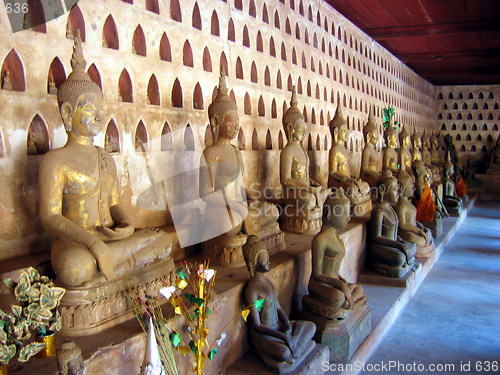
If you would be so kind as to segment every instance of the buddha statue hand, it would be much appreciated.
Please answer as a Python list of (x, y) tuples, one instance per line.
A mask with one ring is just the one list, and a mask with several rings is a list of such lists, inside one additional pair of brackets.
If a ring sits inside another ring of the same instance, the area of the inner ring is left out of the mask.
[(114, 257), (110, 249), (104, 242), (97, 240), (90, 246), (90, 250), (96, 259), (98, 264), (99, 268), (104, 275), (107, 280), (110, 281), (116, 278), (116, 273), (114, 269), (115, 262)]
[(113, 228), (103, 227), (100, 226), (96, 228), (100, 233), (104, 234), (110, 240), (120, 240), (128, 237), (134, 233), (134, 227), (130, 224), (126, 222), (123, 222)]

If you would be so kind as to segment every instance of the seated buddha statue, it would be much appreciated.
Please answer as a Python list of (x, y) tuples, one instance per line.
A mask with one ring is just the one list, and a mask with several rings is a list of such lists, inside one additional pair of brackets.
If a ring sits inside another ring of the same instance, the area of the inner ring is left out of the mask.
[[(248, 240), (243, 249), (245, 260), (250, 273), (250, 279), (244, 293), (245, 305), (250, 306), (250, 313), (247, 321), (250, 327), (249, 334), (251, 345), (268, 369), (281, 374), (290, 372), (297, 368), (314, 348), (316, 344), (312, 339), (316, 330), (315, 324), (308, 321), (290, 321), (280, 305), (277, 290), (272, 281), (267, 278), (266, 274), (270, 268), (269, 256), (266, 247), (253, 236), (249, 236)], [(264, 299), (262, 308), (257, 308), (254, 302)]]
[(452, 178), (454, 171), (454, 167), (450, 159), (450, 153), (448, 152), (444, 168), (443, 185), (443, 203), (445, 207), (447, 212), (452, 215), (460, 215), (462, 210), (463, 204), (461, 199), (457, 197), (455, 188), (455, 184), (451, 178)]
[(432, 185), (439, 185), (441, 182), (440, 171), (439, 167), (433, 165), (432, 161), (431, 148), (432, 150), (431, 141), (431, 135), (424, 129), (422, 140), (422, 160), (425, 166), (430, 173), (429, 177), (432, 181)]
[(417, 161), (421, 161), (423, 160), (422, 149), (422, 140), (417, 130), (418, 129), (415, 129), (411, 138), (412, 143), (411, 162)]
[(413, 242), (407, 242), (398, 236), (398, 232), (399, 222), (398, 217), (392, 206), (399, 201), (398, 182), (390, 170), (386, 170), (382, 174), (378, 181), (377, 185), (378, 193), (377, 202), (372, 211), (369, 225), (370, 227), (368, 265), (375, 271), (386, 276), (398, 278), (403, 277), (408, 271), (412, 269), (415, 262), (416, 246)]
[(350, 218), (350, 201), (340, 187), (333, 195), (326, 200), (324, 208), (323, 222), (321, 230), (314, 238), (312, 242), (312, 271), (308, 286), (309, 294), (303, 297), (303, 308), (327, 319), (342, 320), (348, 317), (350, 313), (366, 304), (366, 297), (361, 286), (349, 283), (339, 274), (340, 265), (346, 254), (345, 244), (336, 232), (345, 228)]
[(39, 171), (40, 217), (43, 227), (55, 237), (51, 252), (51, 260), (58, 282), (71, 287), (95, 285), (118, 278), (157, 259), (167, 258), (172, 250), (167, 234), (150, 230), (135, 230), (131, 220), (120, 204), (119, 189), (115, 164), (108, 152), (101, 148), (93, 145), (93, 138), (101, 130), (101, 124), (103, 99), (100, 87), (92, 81), (85, 71), (86, 63), (84, 59), (80, 36), (76, 37), (71, 62), (72, 72), (58, 90), (57, 97), (61, 116), (68, 135), (68, 140), (64, 147), (50, 151), (43, 156)]
[[(214, 143), (205, 149), (202, 156), (200, 172), (200, 196), (207, 204), (212, 215), (218, 219), (209, 230), (218, 237), (208, 244), (206, 249), (211, 259), (213, 264), (232, 265), (243, 264), (243, 258), (241, 252), (231, 252), (226, 243), (240, 239), (243, 243), (247, 235), (258, 235), (261, 240), (269, 239), (270, 236), (277, 236), (282, 239), (274, 242), (280, 250), (284, 245), (277, 221), (279, 214), (277, 207), (273, 204), (255, 199), (245, 199), (251, 195), (246, 193), (243, 178), (244, 168), (242, 156), (240, 150), (232, 143), (238, 135), (240, 127), (237, 106), (227, 94), (224, 69), (220, 72), (218, 95), (208, 109), (209, 120), (214, 137)], [(214, 246), (223, 248), (217, 250)]]
[(351, 169), (351, 157), (345, 145), (347, 140), (347, 123), (342, 113), (342, 108), (340, 103), (338, 104), (334, 118), (330, 121), (329, 126), (332, 137), (332, 146), (329, 153), (329, 177), (328, 186), (334, 188), (342, 187), (351, 201), (353, 206), (352, 208), (353, 212), (356, 216), (361, 216), (371, 210), (371, 199), (369, 193), (370, 186), (364, 181), (353, 176)]
[(365, 140), (365, 145), (362, 154), (360, 177), (363, 181), (367, 182), (371, 187), (375, 186), (377, 180), (380, 175), (381, 159), (381, 154), (376, 150), (376, 145), (380, 138), (379, 129), (375, 122), (371, 108), (368, 119), (368, 121), (363, 129), (363, 133)]
[(394, 123), (394, 119), (395, 118), (391, 117), (389, 124), (384, 132), (385, 146), (383, 153), (382, 170), (390, 170), (393, 174), (397, 174), (399, 170), (398, 164), (399, 164), (398, 148), (399, 146), (398, 133), (398, 129)]
[(500, 174), (500, 135), (499, 135), (494, 146), (492, 148), (488, 167), (486, 171), (487, 174)]
[(405, 170), (401, 170), (398, 175), (398, 180), (400, 187), (400, 197), (395, 207), (399, 222), (398, 235), (404, 240), (408, 242), (413, 242), (417, 247), (416, 257), (429, 257), (434, 249), (433, 239), (431, 231), (422, 224), (417, 221), (417, 208), (408, 200), (414, 196), (414, 182), (412, 177), (407, 174)]
[(283, 116), (283, 124), (288, 142), (280, 154), (280, 180), (282, 187), (282, 193), (285, 206), (283, 212), (285, 223), (285, 228), (294, 232), (314, 234), (318, 232), (321, 226), (321, 209), (327, 196), (331, 194), (331, 190), (324, 187), (309, 176), (309, 157), (302, 143), (307, 134), (307, 127), (302, 113), (297, 107), (295, 85), (292, 90), (292, 98), (288, 109)]
[(412, 174), (411, 166), (412, 162), (412, 154), (410, 149), (411, 145), (411, 135), (406, 126), (404, 126), (399, 136), (400, 140), (400, 146), (398, 154), (399, 160), (400, 169), (405, 169), (407, 173), (411, 176)]

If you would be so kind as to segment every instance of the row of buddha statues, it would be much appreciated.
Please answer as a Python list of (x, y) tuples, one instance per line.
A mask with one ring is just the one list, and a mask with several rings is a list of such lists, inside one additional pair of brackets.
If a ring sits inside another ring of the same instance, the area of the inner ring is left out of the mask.
[[(315, 324), (305, 321), (290, 321), (279, 304), (276, 288), (264, 274), (270, 269), (269, 254), (284, 249), (283, 230), (304, 234), (316, 234), (312, 241), (312, 274), (308, 285), (309, 293), (303, 299), (304, 315), (341, 323), (357, 311), (366, 310), (366, 297), (361, 286), (350, 283), (340, 275), (339, 269), (346, 252), (346, 245), (339, 236), (352, 215), (369, 217), (370, 212), (367, 261), (371, 269), (389, 277), (402, 277), (414, 267), (416, 257), (429, 257), (433, 250), (433, 238), (430, 229), (417, 221), (418, 211), (413, 203), (428, 195), (432, 201), (439, 199), (447, 209), (461, 207), (461, 200), (455, 196), (450, 157), (445, 160), (440, 154), (437, 136), (413, 136), (404, 128), (400, 134), (391, 122), (385, 133), (386, 145), (382, 157), (375, 147), (381, 138), (372, 114), (364, 129), (366, 144), (363, 151), (360, 177), (356, 177), (346, 145), (348, 130), (340, 104), (330, 125), (332, 145), (329, 155), (329, 172), (328, 187), (322, 186), (309, 175), (310, 161), (302, 142), (309, 132), (293, 89), (290, 106), (282, 118), (288, 142), (281, 152), (279, 170), (283, 196), (275, 202), (265, 202), (250, 196), (245, 200), (245, 186), (242, 179), (244, 165), (241, 153), (233, 143), (239, 132), (238, 109), (227, 93), (225, 75), (222, 71), (217, 96), (208, 108), (208, 115), (215, 142), (204, 150), (202, 157), (207, 167), (200, 168), (199, 191), (211, 215), (203, 218), (209, 226), (217, 226), (218, 235), (202, 243), (202, 252), (215, 266), (234, 267), (246, 264), (250, 272), (250, 281), (245, 291), (246, 306), (258, 299), (266, 299), (261, 311), (252, 306), (250, 319), (250, 336), (258, 355), (268, 367), (279, 373), (291, 372), (314, 349)], [(66, 145), (43, 155), (39, 171), (40, 219), (45, 230), (54, 236), (51, 252), (51, 263), (58, 283), (72, 292), (92, 295), (91, 291), (104, 285), (116, 285), (151, 265), (171, 259), (172, 237), (160, 229), (134, 229), (133, 222), (120, 203), (119, 188), (115, 163), (107, 151), (93, 145), (93, 138), (99, 132), (102, 115), (102, 91), (86, 73), (80, 35), (75, 38), (71, 62), (72, 72), (56, 92), (60, 111), (68, 137)], [(430, 190), (431, 183), (444, 185), (442, 198)], [(172, 260), (162, 273), (174, 270)], [(428, 222), (436, 220), (434, 211)], [(281, 229), (278, 223), (280, 212), (281, 207)], [(410, 137), (414, 147), (410, 151)]]

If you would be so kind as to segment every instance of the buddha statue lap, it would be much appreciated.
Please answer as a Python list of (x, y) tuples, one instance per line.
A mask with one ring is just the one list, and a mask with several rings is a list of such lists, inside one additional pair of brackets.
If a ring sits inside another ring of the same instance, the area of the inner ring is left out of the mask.
[[(275, 285), (265, 276), (270, 268), (269, 256), (264, 244), (253, 236), (249, 236), (248, 240), (243, 249), (244, 255), (251, 277), (244, 294), (245, 298), (245, 305), (250, 306), (250, 313), (247, 321), (250, 327), (249, 335), (252, 346), (267, 368), (280, 374), (284, 374), (295, 370), (300, 366), (315, 347), (316, 343), (312, 339), (316, 330), (314, 323), (306, 321), (290, 321), (281, 307), (278, 299), (278, 295)], [(264, 299), (262, 308), (258, 309), (254, 304), (257, 300)]]
[(282, 195), (284, 204), (283, 211), (283, 226), (285, 230), (302, 234), (315, 234), (321, 229), (321, 209), (326, 198), (332, 192), (309, 177), (309, 158), (301, 143), (307, 135), (307, 126), (301, 112), (297, 107), (296, 90), (293, 86), (290, 106), (283, 117), (283, 124), (288, 141), (280, 154), (280, 180), (282, 187)]
[(499, 135), (493, 148), (491, 151), (488, 168), (487, 167), (486, 174), (500, 174), (500, 135)]
[(398, 152), (400, 169), (405, 169), (407, 173), (411, 176), (413, 172), (411, 168), (412, 162), (412, 154), (410, 149), (411, 145), (411, 135), (406, 126), (404, 126), (399, 136), (400, 138), (400, 147)]
[[(218, 95), (208, 109), (209, 120), (214, 137), (214, 144), (206, 148), (203, 153), (200, 171), (200, 196), (209, 205), (211, 214), (219, 219), (210, 230), (219, 235), (203, 243), (204, 254), (211, 259), (211, 264), (217, 265), (240, 266), (244, 264), (242, 249), (248, 235), (256, 235), (261, 240), (266, 242), (272, 252), (284, 249), (284, 235), (281, 231), (277, 222), (279, 215), (277, 207), (273, 203), (251, 199), (247, 203), (243, 177), (244, 167), (241, 153), (237, 147), (231, 143), (237, 137), (240, 127), (237, 107), (227, 94), (224, 71), (222, 69), (219, 82)], [(213, 193), (221, 193), (223, 197), (222, 202), (219, 194)]]
[(455, 184), (451, 178), (454, 172), (454, 167), (450, 159), (450, 153), (448, 153), (447, 156), (444, 169), (445, 171), (443, 178), (443, 203), (448, 213), (453, 216), (458, 216), (462, 213), (463, 204), (462, 200), (456, 196)]
[(361, 286), (349, 283), (339, 274), (341, 263), (346, 254), (345, 244), (336, 232), (345, 228), (350, 218), (350, 201), (344, 193), (343, 189), (339, 188), (337, 193), (328, 198), (325, 203), (322, 229), (314, 238), (312, 242), (312, 273), (308, 283), (309, 294), (303, 297), (303, 308), (321, 317), (339, 322), (343, 321), (353, 312), (366, 304), (366, 297)]
[(434, 249), (434, 245), (431, 230), (427, 228), (416, 219), (417, 215), (417, 208), (408, 200), (414, 196), (414, 185), (413, 178), (407, 174), (405, 170), (401, 170), (398, 176), (398, 180), (400, 187), (400, 197), (395, 208), (399, 221), (398, 234), (402, 239), (408, 242), (413, 242), (417, 247), (416, 258), (429, 257), (432, 253)]
[(334, 118), (330, 121), (329, 125), (332, 136), (332, 146), (329, 153), (329, 177), (328, 186), (334, 189), (342, 187), (351, 201), (352, 205), (352, 213), (356, 216), (363, 216), (372, 209), (370, 193), (370, 186), (364, 181), (353, 176), (351, 170), (351, 157), (345, 145), (347, 138), (347, 122), (343, 116), (341, 104), (338, 104)]
[(76, 36), (71, 64), (73, 71), (64, 84), (59, 88), (57, 95), (61, 116), (68, 135), (68, 141), (64, 147), (50, 151), (42, 157), (39, 174), (40, 202), (40, 217), (43, 227), (56, 238), (52, 244), (51, 259), (57, 282), (68, 287), (93, 286), (122, 277), (130, 272), (158, 259), (164, 259), (169, 256), (171, 249), (168, 236), (160, 232), (151, 230), (135, 230), (130, 219), (120, 204), (118, 184), (115, 163), (107, 151), (93, 145), (93, 138), (101, 129), (102, 103), (102, 92), (98, 85), (93, 82), (84, 70), (86, 63), (84, 59), (80, 37)]
[(383, 152), (382, 171), (389, 170), (394, 174), (397, 174), (399, 171), (399, 160), (398, 149), (399, 145), (398, 132), (398, 128), (395, 126), (393, 117), (391, 117), (389, 124), (384, 132), (385, 144), (385, 148)]
[(375, 271), (383, 275), (390, 277), (398, 278), (402, 277), (413, 268), (415, 262), (416, 246), (414, 243), (404, 241), (398, 234), (399, 221), (397, 215), (392, 206), (393, 204), (397, 203), (399, 199), (397, 179), (393, 176), (391, 171), (388, 170), (383, 172), (377, 184), (378, 194), (377, 202), (372, 211), (370, 222), (370, 238), (368, 258), (368, 265)]
[(365, 145), (362, 153), (362, 157), (360, 177), (362, 180), (368, 183), (370, 187), (374, 187), (380, 175), (381, 163), (381, 156), (379, 152), (376, 148), (376, 146), (380, 138), (379, 129), (374, 120), (371, 108), (370, 111), (367, 124), (363, 127), (363, 132), (365, 140)]

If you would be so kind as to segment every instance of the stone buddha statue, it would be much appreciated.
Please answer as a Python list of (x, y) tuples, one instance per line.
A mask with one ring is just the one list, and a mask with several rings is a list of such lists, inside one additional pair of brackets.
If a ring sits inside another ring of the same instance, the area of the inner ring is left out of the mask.
[(400, 141), (400, 146), (398, 155), (399, 157), (399, 161), (400, 169), (405, 169), (408, 174), (412, 175), (411, 165), (412, 163), (412, 154), (410, 149), (411, 145), (411, 135), (406, 126), (402, 126), (404, 127), (399, 135)]
[(370, 111), (368, 121), (364, 127), (363, 132), (365, 140), (365, 145), (362, 154), (360, 177), (363, 181), (367, 182), (371, 187), (375, 186), (379, 176), (380, 176), (381, 156), (377, 150), (376, 145), (380, 138), (379, 129), (375, 122), (371, 108)]
[(66, 339), (60, 345), (57, 352), (57, 357), (58, 375), (83, 375), (84, 371), (84, 362), (82, 356), (81, 349), (74, 341)]
[[(246, 193), (243, 181), (244, 166), (241, 151), (232, 143), (237, 137), (240, 127), (237, 107), (228, 95), (225, 79), (225, 74), (222, 69), (219, 81), (218, 95), (208, 109), (208, 113), (210, 124), (214, 137), (214, 143), (205, 149), (202, 156), (200, 175), (200, 197), (209, 205), (211, 213), (218, 218), (215, 228), (211, 228), (218, 237), (204, 243), (204, 247), (213, 264), (224, 265), (235, 265), (243, 264), (241, 249), (247, 235), (258, 235), (261, 240), (268, 240), (273, 242), (273, 250), (284, 249), (283, 235), (279, 228), (277, 221), (279, 214), (277, 207), (270, 203), (253, 199), (250, 192)], [(250, 198), (247, 203), (246, 197)]]
[(39, 171), (40, 217), (43, 227), (55, 237), (51, 252), (51, 261), (58, 282), (70, 287), (97, 285), (118, 278), (157, 259), (163, 259), (169, 256), (171, 249), (169, 238), (165, 233), (149, 230), (135, 230), (131, 220), (120, 204), (118, 183), (115, 164), (108, 152), (101, 148), (93, 145), (93, 138), (101, 130), (102, 102), (102, 93), (98, 85), (93, 82), (85, 71), (85, 63), (79, 33), (76, 38), (71, 61), (72, 72), (58, 90), (57, 95), (61, 116), (69, 138), (64, 147), (50, 151), (43, 156)]
[(309, 295), (303, 297), (303, 308), (327, 319), (342, 320), (348, 317), (351, 312), (366, 304), (366, 297), (361, 286), (349, 283), (339, 274), (340, 265), (346, 253), (345, 244), (336, 232), (345, 228), (350, 218), (350, 201), (340, 187), (333, 195), (326, 200), (324, 208), (323, 223), (321, 231), (315, 236), (312, 242), (312, 273), (308, 283)]
[(368, 262), (369, 267), (375, 271), (389, 277), (399, 278), (404, 276), (408, 271), (412, 269), (415, 262), (416, 246), (414, 243), (404, 241), (398, 234), (399, 221), (397, 215), (392, 206), (399, 201), (398, 182), (390, 170), (386, 170), (382, 174), (377, 184), (378, 194), (377, 202), (372, 211), (370, 222), (370, 232)]
[(452, 163), (455, 168), (458, 162), (458, 157), (456, 149), (454, 144), (453, 143), (453, 139), (451, 135), (450, 134), (446, 134), (443, 138), (444, 145), (444, 149), (443, 153), (445, 158), (449, 157), (450, 162)]
[(297, 105), (295, 85), (292, 90), (292, 98), (288, 109), (283, 116), (282, 121), (288, 141), (280, 154), (280, 180), (282, 187), (282, 194), (285, 205), (283, 212), (285, 222), (284, 226), (287, 230), (307, 234), (314, 234), (318, 232), (321, 226), (321, 209), (327, 196), (331, 194), (331, 190), (324, 187), (309, 176), (309, 157), (302, 143), (308, 132), (304, 118)]
[(364, 181), (353, 176), (351, 170), (351, 157), (345, 145), (347, 138), (347, 123), (342, 113), (342, 108), (340, 103), (338, 104), (334, 118), (330, 121), (329, 126), (332, 137), (332, 146), (329, 153), (329, 179), (328, 186), (334, 188), (342, 187), (351, 201), (353, 206), (352, 208), (353, 212), (356, 216), (362, 216), (371, 210), (371, 199), (369, 193), (370, 186)]
[(414, 196), (414, 182), (412, 176), (408, 175), (405, 170), (401, 170), (398, 175), (398, 180), (400, 187), (400, 197), (395, 207), (399, 222), (398, 235), (404, 240), (408, 242), (413, 242), (417, 247), (416, 257), (429, 257), (434, 249), (434, 245), (431, 231), (422, 224), (417, 221), (417, 208), (408, 200)]
[(432, 163), (432, 158), (431, 151), (432, 147), (431, 142), (431, 134), (424, 130), (422, 141), (422, 160), (427, 169), (430, 173), (429, 177), (432, 181), (433, 186), (439, 185), (441, 182), (441, 175), (439, 167), (438, 167)]
[(399, 170), (399, 159), (398, 152), (399, 142), (398, 133), (398, 129), (394, 123), (393, 117), (391, 117), (389, 124), (384, 132), (385, 144), (385, 148), (383, 152), (382, 170), (390, 170), (393, 174), (397, 174)]
[[(316, 330), (314, 323), (306, 321), (290, 321), (280, 305), (276, 288), (266, 275), (270, 268), (269, 256), (265, 245), (253, 236), (249, 236), (248, 240), (243, 249), (244, 257), (250, 272), (250, 279), (244, 293), (245, 299), (245, 305), (250, 306), (250, 314), (248, 318), (250, 340), (253, 347), (267, 368), (274, 372), (282, 374), (295, 370), (315, 347), (316, 343), (312, 339)], [(257, 300), (264, 299), (262, 308), (258, 309), (254, 304)]]
[(411, 162), (417, 161), (421, 161), (423, 160), (422, 149), (422, 140), (419, 134), (417, 129), (414, 129), (413, 135), (412, 135), (411, 139), (412, 143)]
[(455, 188), (455, 184), (451, 178), (454, 172), (454, 167), (450, 159), (450, 152), (447, 153), (446, 161), (444, 166), (443, 187), (443, 203), (448, 213), (456, 216), (460, 215), (462, 210), (463, 204), (461, 199), (457, 197)]
[(488, 167), (486, 173), (489, 174), (500, 174), (500, 134), (497, 139), (495, 144), (492, 149)]

